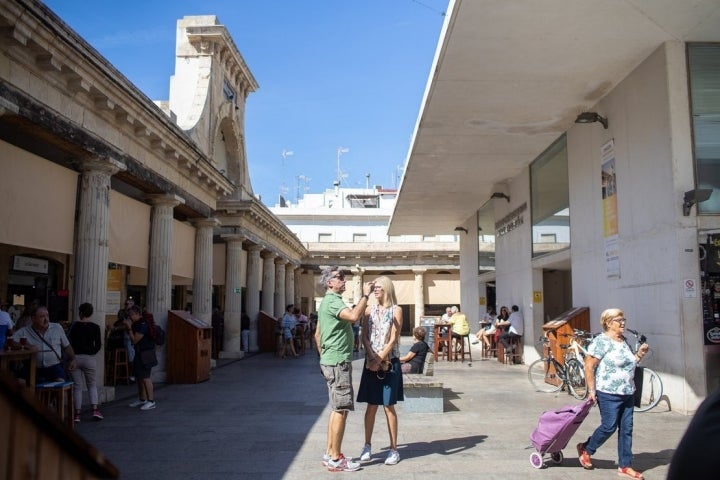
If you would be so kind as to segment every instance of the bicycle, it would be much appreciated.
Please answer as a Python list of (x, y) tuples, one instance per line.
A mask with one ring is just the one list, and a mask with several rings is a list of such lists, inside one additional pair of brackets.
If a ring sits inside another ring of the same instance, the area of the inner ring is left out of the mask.
[[(549, 344), (550, 340), (546, 337), (541, 337), (538, 343), (542, 343), (543, 349), (547, 352), (546, 356), (531, 363), (528, 370), (528, 379), (535, 389), (539, 392), (551, 393), (556, 392), (567, 387), (567, 391), (575, 398), (581, 400), (587, 396), (587, 389), (585, 381), (583, 366), (577, 358), (568, 358), (564, 365), (557, 361)], [(567, 349), (570, 345), (562, 345), (561, 343), (560, 348)]]
[[(640, 412), (645, 412), (655, 407), (659, 402), (663, 395), (663, 386), (662, 381), (658, 374), (649, 367), (639, 366), (639, 361), (635, 372), (636, 387), (636, 405), (633, 411)], [(636, 340), (634, 348), (628, 343), (633, 353), (637, 353), (639, 347), (646, 342), (646, 337), (641, 333), (632, 329), (626, 328), (626, 331), (634, 335)], [(639, 406), (637, 406), (637, 398), (639, 395)]]
[(594, 337), (598, 335), (590, 332), (578, 329), (573, 329), (573, 334), (563, 333), (559, 335), (572, 338), (564, 355), (565, 360), (572, 358), (576, 358), (584, 365), (584, 361), (585, 357), (588, 353), (586, 347), (590, 343)]

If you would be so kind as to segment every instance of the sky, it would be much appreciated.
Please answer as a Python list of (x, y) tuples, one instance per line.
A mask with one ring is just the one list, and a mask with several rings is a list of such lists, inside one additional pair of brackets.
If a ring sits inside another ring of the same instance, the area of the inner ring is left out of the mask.
[(449, 0), (98, 0), (91, 2), (72, 0), (46, 0), (48, 6), (152, 100), (168, 100), (170, 77), (174, 74), (176, 21), (187, 15), (216, 15), (229, 32), (260, 87), (246, 99), (245, 134), (249, 174), (254, 193), (268, 206), (276, 206), (280, 195), (293, 204), (303, 193), (318, 193), (332, 187), (338, 176), (338, 156), (342, 186), (364, 188), (367, 184), (398, 188)]

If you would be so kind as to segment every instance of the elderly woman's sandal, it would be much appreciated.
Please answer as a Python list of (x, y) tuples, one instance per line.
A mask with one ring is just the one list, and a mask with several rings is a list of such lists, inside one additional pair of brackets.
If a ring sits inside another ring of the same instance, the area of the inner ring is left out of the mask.
[(622, 467), (618, 469), (618, 476), (628, 478), (639, 480), (644, 480), (644, 476), (639, 472), (635, 471), (632, 467)]

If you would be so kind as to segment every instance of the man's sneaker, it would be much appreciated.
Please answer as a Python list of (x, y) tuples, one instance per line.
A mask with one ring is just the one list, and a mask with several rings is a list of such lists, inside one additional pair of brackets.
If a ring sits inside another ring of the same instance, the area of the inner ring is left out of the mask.
[(581, 442), (577, 444), (578, 458), (581, 465), (584, 469), (593, 469), (593, 467), (590, 454), (585, 450), (585, 444)]
[(355, 471), (361, 468), (360, 464), (356, 462), (352, 462), (351, 460), (346, 458), (344, 455), (340, 454), (339, 460), (334, 460), (330, 459), (328, 462), (328, 471), (334, 472), (347, 471), (345, 472)]
[(398, 451), (396, 450), (390, 450), (385, 461), (385, 465), (396, 465), (400, 460), (400, 456)]
[(142, 410), (148, 410), (155, 409), (156, 407), (156, 402), (154, 401), (147, 401), (139, 408)]
[(81, 420), (80, 415), (81, 414), (75, 414), (74, 418), (74, 422), (76, 423), (80, 423)]
[(359, 460), (362, 461), (369, 461), (371, 458), (371, 445), (366, 443), (363, 448), (360, 455)]
[(93, 409), (92, 415), (95, 420), (103, 420), (104, 418), (104, 417), (101, 412), (97, 409), (95, 409), (94, 411)]
[(140, 407), (144, 405), (144, 404), (148, 402), (145, 400), (140, 400), (140, 399), (130, 403), (128, 406), (132, 408)]
[(331, 459), (330, 455), (328, 453), (324, 453), (322, 459), (322, 465), (326, 467), (328, 466), (328, 463)]

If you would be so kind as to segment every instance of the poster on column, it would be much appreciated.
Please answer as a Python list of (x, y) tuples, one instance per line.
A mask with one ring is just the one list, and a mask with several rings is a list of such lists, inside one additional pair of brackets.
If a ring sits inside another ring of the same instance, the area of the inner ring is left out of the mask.
[(619, 242), (618, 239), (618, 223), (616, 163), (614, 148), (614, 141), (610, 140), (601, 147), (601, 180), (603, 223), (603, 230), (605, 253), (606, 274), (608, 278), (620, 278)]

